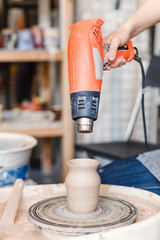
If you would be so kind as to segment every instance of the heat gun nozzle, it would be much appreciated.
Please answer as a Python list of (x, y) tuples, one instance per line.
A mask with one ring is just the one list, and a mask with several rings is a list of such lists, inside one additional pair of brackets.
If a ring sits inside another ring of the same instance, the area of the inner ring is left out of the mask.
[(81, 133), (89, 133), (93, 132), (93, 119), (89, 118), (80, 118), (76, 120), (77, 122), (77, 131)]

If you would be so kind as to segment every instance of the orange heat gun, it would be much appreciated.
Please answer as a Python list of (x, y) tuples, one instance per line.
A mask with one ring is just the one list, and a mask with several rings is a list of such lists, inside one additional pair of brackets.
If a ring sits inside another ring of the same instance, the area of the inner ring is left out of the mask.
[[(74, 24), (70, 27), (71, 31), (68, 43), (68, 63), (69, 73), (70, 95), (71, 101), (72, 119), (77, 121), (77, 128), (78, 132), (88, 133), (93, 131), (93, 122), (97, 119), (98, 115), (98, 111), (100, 98), (100, 94), (103, 74), (103, 70), (107, 63), (104, 64), (104, 59), (103, 55), (105, 51), (109, 51), (109, 45), (103, 47), (103, 40), (101, 30), (101, 26), (103, 25), (104, 21), (98, 18), (80, 21)], [(134, 60), (135, 52), (131, 40), (126, 45), (118, 49), (116, 59), (122, 56), (128, 61)]]

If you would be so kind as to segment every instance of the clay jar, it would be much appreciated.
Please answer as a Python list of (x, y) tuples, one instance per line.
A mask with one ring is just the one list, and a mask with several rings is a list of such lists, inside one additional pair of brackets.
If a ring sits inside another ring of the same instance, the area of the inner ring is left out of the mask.
[(100, 185), (101, 183), (99, 175), (97, 172), (97, 168), (99, 164), (99, 161), (93, 159), (89, 159), (82, 158), (78, 159), (73, 159), (68, 161), (67, 163), (69, 168), (69, 172), (66, 178), (65, 182), (67, 194), (67, 198), (69, 210), (78, 213), (89, 213), (95, 211), (97, 207), (98, 198), (100, 189)]

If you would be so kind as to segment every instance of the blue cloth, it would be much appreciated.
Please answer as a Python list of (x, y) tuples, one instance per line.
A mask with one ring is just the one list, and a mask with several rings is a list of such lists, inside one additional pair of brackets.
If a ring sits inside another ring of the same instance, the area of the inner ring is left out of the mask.
[(140, 154), (137, 158), (137, 160), (139, 160), (150, 172), (151, 173), (152, 173), (154, 177), (156, 177), (159, 182), (160, 182), (160, 149), (158, 149), (153, 151), (142, 153), (144, 154)]
[(137, 156), (131, 156), (133, 157), (124, 158), (126, 159), (117, 160), (103, 167), (98, 169), (98, 172), (100, 176), (102, 184), (106, 184), (121, 185), (125, 186), (134, 187), (150, 191), (156, 193), (160, 195), (160, 183), (153, 175), (141, 162), (137, 160)]

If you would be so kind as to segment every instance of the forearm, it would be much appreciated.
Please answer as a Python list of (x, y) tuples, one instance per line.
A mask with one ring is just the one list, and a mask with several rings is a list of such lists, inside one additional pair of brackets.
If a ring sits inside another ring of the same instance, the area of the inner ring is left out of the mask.
[(131, 39), (132, 38), (134, 37), (138, 34), (144, 30), (152, 26), (158, 22), (160, 21), (160, 0), (146, 0), (134, 14), (119, 27), (119, 30), (125, 29), (129, 34)]
[[(103, 41), (104, 45), (110, 44), (110, 48), (109, 53), (105, 54), (105, 61), (107, 62), (111, 62), (115, 59), (117, 50), (118, 47), (124, 45), (131, 39), (141, 32), (157, 23), (158, 22), (160, 22), (160, 0), (146, 0), (133, 15), (129, 18), (121, 25), (119, 27), (116, 31), (105, 37), (104, 37)], [(112, 67), (116, 67), (125, 64), (124, 58), (123, 60), (118, 59), (115, 63), (110, 64), (110, 66), (108, 66), (108, 69)]]

